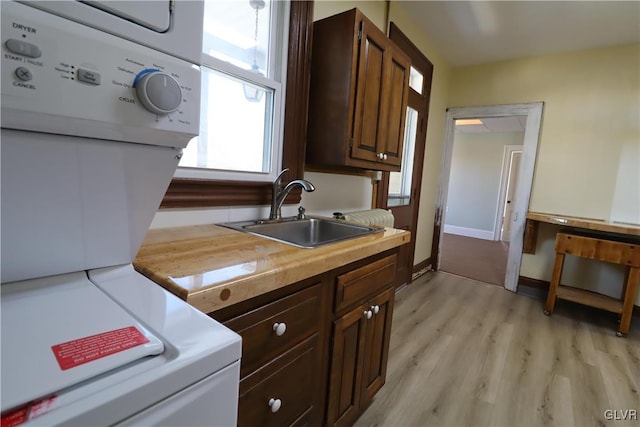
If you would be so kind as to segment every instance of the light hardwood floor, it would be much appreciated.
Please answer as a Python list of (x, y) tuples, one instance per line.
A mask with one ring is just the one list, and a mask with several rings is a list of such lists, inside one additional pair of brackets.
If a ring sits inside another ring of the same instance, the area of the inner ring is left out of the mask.
[[(358, 421), (355, 426), (602, 426), (640, 426), (640, 320), (634, 317), (629, 335), (625, 338), (616, 337), (616, 317), (612, 314), (560, 300), (552, 317), (543, 316), (543, 300), (515, 294), (498, 287), (440, 272), (423, 276), (396, 295), (387, 379), (371, 405)], [(620, 420), (625, 413), (620, 410), (636, 410), (637, 420)], [(611, 414), (619, 420), (607, 420), (605, 410), (618, 410)]]

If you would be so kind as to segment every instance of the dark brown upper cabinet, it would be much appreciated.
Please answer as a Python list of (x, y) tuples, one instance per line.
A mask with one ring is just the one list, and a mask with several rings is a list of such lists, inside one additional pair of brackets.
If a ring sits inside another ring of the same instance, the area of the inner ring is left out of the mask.
[(410, 58), (356, 8), (346, 12), (314, 22), (309, 110), (306, 155), (306, 164), (319, 167), (326, 166), (391, 171), (400, 171), (410, 72)]

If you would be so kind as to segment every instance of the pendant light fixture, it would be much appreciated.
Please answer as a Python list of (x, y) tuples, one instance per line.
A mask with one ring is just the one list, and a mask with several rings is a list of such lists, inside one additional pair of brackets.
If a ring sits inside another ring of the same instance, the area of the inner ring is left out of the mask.
[[(251, 71), (262, 76), (264, 76), (257, 64), (257, 47), (259, 15), (259, 11), (265, 7), (265, 0), (249, 0), (249, 4), (255, 11), (255, 20), (254, 43), (254, 52), (253, 63), (251, 67)], [(260, 102), (264, 93), (260, 88), (249, 84), (244, 84), (243, 87), (245, 97), (248, 102)]]

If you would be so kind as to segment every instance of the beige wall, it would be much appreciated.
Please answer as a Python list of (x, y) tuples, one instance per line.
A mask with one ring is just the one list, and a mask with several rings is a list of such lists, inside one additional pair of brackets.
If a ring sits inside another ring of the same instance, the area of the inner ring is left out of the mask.
[[(634, 219), (640, 223), (638, 160), (637, 149), (640, 139), (640, 61), (640, 44), (630, 45), (544, 56), (455, 69), (452, 74), (449, 106), (470, 106), (518, 103), (544, 101), (543, 121), (530, 206), (530, 210), (603, 219)], [(613, 203), (616, 199), (636, 200), (635, 206)], [(635, 152), (635, 169), (629, 157)]]
[[(593, 218), (640, 223), (640, 44), (627, 45), (521, 59), (455, 69), (452, 73), (448, 106), (453, 107), (520, 103), (544, 101), (543, 119), (529, 210)], [(569, 268), (565, 283), (573, 284), (584, 283), (585, 287), (601, 291), (603, 277), (611, 284), (605, 287), (604, 292), (614, 295), (622, 278), (622, 270), (604, 265), (595, 267), (587, 262)], [(550, 281), (553, 262), (553, 231), (545, 229), (538, 244), (539, 248), (536, 255), (525, 255), (522, 262), (521, 275)], [(584, 271), (598, 271), (585, 276)]]
[(321, 19), (352, 9), (356, 7), (366, 15), (372, 22), (386, 33), (385, 28), (386, 27), (387, 11), (386, 2), (377, 0), (372, 1), (358, 0), (314, 0), (314, 21)]
[[(419, 209), (418, 232), (416, 237), (416, 249), (414, 263), (417, 264), (430, 257), (433, 232), (433, 222), (438, 189), (443, 140), (450, 69), (440, 55), (424, 37), (419, 26), (400, 4), (391, 1), (388, 9), (389, 21), (393, 21), (425, 55), (434, 65), (430, 106), (422, 184), (422, 191)], [(314, 4), (314, 21), (357, 7), (382, 30), (386, 33), (387, 9), (387, 1), (336, 1), (316, 0)], [(305, 173), (305, 177), (310, 179), (317, 186), (330, 185), (342, 194), (348, 193), (355, 194), (363, 189), (364, 181), (369, 179), (343, 175), (330, 177), (315, 173)], [(371, 194), (364, 200), (360, 195), (354, 196), (361, 204), (361, 209), (368, 209), (371, 204)], [(331, 204), (331, 199), (323, 198), (322, 205)], [(306, 203), (313, 203), (310, 194)], [(336, 187), (336, 180), (340, 185)], [(370, 189), (369, 182), (366, 187)]]

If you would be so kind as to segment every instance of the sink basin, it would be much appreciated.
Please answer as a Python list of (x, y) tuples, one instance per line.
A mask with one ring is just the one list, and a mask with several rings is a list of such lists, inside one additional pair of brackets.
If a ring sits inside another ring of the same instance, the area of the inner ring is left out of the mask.
[(263, 220), (234, 222), (218, 224), (225, 227), (264, 237), (303, 248), (312, 248), (357, 237), (384, 231), (383, 228), (355, 224), (337, 220), (308, 217), (304, 219), (285, 219), (274, 222)]

